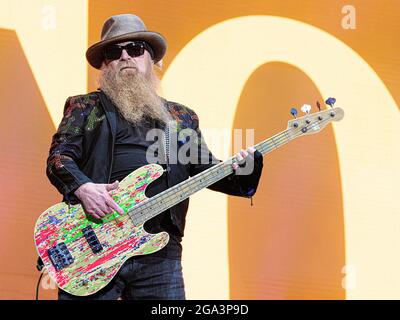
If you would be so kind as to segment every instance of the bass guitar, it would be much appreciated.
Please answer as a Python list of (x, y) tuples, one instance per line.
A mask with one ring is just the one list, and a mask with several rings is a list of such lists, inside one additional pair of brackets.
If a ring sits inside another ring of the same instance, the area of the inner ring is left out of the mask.
[[(150, 254), (162, 249), (169, 242), (169, 235), (165, 232), (154, 234), (147, 233), (143, 226), (146, 221), (184, 200), (198, 191), (209, 186), (227, 176), (233, 173), (232, 162), (236, 160), (232, 157), (150, 198), (145, 197), (146, 187), (162, 175), (164, 170), (159, 164), (146, 165), (134, 171), (121, 181), (118, 188), (109, 193), (124, 211), (124, 215), (114, 212), (99, 220), (93, 218), (86, 215), (81, 204), (71, 205), (65, 202), (58, 203), (49, 208), (41, 214), (36, 223), (34, 231), (34, 240), (37, 251), (49, 275), (61, 289), (73, 295), (80, 296), (90, 295), (100, 290), (111, 281), (125, 261), (132, 256)], [(345, 114), (341, 108), (333, 106), (335, 98), (331, 98), (326, 101), (332, 108), (311, 114), (305, 109), (306, 115), (289, 121), (287, 129), (255, 145), (255, 149), (264, 155), (301, 136), (317, 133), (331, 122), (341, 120)], [(298, 112), (292, 109), (292, 113), (295, 117)]]

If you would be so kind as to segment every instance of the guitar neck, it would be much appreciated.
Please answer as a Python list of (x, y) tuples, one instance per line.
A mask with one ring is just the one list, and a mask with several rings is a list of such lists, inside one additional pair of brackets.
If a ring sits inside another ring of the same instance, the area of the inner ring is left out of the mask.
[[(135, 224), (139, 225), (186, 199), (198, 191), (207, 187), (233, 173), (232, 162), (233, 156), (227, 160), (216, 165), (174, 186), (139, 204), (132, 208), (128, 213)], [(255, 145), (254, 148), (260, 152), (263, 156), (268, 153), (292, 140), (286, 130), (285, 130), (272, 137), (261, 142)]]

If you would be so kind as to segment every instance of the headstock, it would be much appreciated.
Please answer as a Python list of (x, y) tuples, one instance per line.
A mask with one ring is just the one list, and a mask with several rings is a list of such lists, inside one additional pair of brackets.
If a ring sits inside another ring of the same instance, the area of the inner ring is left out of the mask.
[(338, 107), (334, 107), (334, 103), (336, 102), (336, 98), (329, 98), (324, 102), (331, 107), (330, 109), (322, 110), (320, 105), (317, 101), (317, 106), (320, 111), (312, 114), (310, 114), (311, 106), (309, 105), (304, 105), (300, 108), (307, 115), (297, 118), (297, 110), (294, 108), (291, 109), (291, 113), (295, 119), (288, 121), (288, 127), (286, 133), (293, 139), (299, 136), (312, 134), (316, 133), (320, 131), (332, 121), (340, 121), (344, 116), (344, 112), (342, 108)]

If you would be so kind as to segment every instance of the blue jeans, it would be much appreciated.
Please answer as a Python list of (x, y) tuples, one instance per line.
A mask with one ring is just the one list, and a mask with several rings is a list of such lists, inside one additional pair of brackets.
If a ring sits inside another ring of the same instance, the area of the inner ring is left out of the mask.
[(74, 296), (59, 289), (58, 296), (58, 300), (116, 300), (120, 298), (124, 300), (143, 300), (147, 299), (158, 300), (185, 300), (185, 294), (181, 260), (170, 259), (166, 258), (149, 255), (145, 255), (132, 258), (126, 261), (112, 281), (105, 287), (93, 295), (82, 297)]

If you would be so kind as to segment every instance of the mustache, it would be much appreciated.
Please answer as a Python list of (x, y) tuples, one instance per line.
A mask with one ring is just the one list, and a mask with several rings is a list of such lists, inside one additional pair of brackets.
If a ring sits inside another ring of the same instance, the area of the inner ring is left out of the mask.
[(119, 69), (120, 70), (125, 69), (123, 68), (128, 68), (132, 67), (133, 68), (137, 68), (136, 64), (132, 62), (128, 62), (130, 63), (125, 63), (120, 66)]

